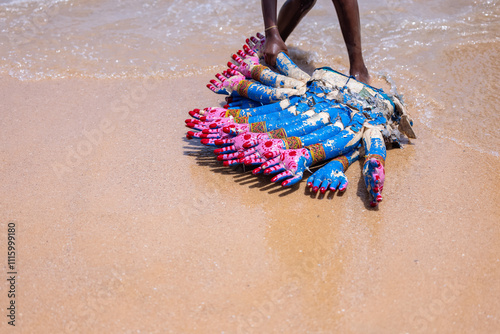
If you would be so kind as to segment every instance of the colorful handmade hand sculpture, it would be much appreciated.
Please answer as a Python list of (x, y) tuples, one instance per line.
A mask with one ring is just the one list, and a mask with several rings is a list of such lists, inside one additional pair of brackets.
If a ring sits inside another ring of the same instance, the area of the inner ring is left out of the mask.
[(282, 186), (290, 186), (299, 182), (309, 167), (330, 160), (308, 178), (307, 183), (312, 192), (345, 191), (348, 183), (345, 172), (350, 165), (361, 157), (365, 159), (362, 172), (366, 187), (371, 199), (370, 205), (375, 206), (381, 201), (385, 177), (386, 142), (399, 147), (401, 137), (416, 138), (412, 128), (412, 121), (400, 99), (326, 67), (317, 69), (310, 76), (293, 63), (285, 53), (278, 54), (275, 71), (265, 66), (260, 51), (265, 41), (264, 36), (258, 34), (246, 40), (247, 44), (233, 55), (227, 69), (216, 75), (217, 80), (211, 80), (207, 87), (215, 93), (229, 95), (226, 106), (193, 110), (189, 112), (192, 119), (186, 120), (186, 126), (198, 131), (188, 131), (187, 138), (201, 138), (201, 144), (219, 147), (214, 151), (218, 159), (226, 166), (242, 164), (255, 166), (253, 174), (275, 175), (270, 182), (281, 182)]

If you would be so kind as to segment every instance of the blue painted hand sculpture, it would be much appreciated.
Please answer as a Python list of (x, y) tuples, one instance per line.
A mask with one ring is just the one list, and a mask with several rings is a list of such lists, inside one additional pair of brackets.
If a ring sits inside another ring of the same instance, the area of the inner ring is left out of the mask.
[(264, 36), (258, 34), (246, 40), (247, 45), (233, 55), (227, 69), (216, 75), (217, 80), (211, 80), (207, 87), (215, 93), (230, 95), (225, 100), (229, 103), (223, 107), (196, 109), (189, 112), (192, 119), (186, 120), (186, 126), (196, 131), (188, 131), (187, 138), (200, 138), (202, 144), (216, 147), (217, 159), (227, 166), (242, 164), (254, 166), (253, 174), (275, 175), (270, 182), (281, 182), (282, 186), (291, 186), (300, 182), (305, 172), (315, 164), (326, 163), (308, 178), (307, 185), (313, 193), (331, 191), (345, 191), (348, 183), (345, 172), (349, 166), (360, 158), (364, 158), (362, 173), (372, 206), (377, 206), (381, 200), (385, 177), (386, 142), (399, 146), (403, 135), (409, 138), (416, 138), (412, 128), (412, 121), (400, 99), (328, 68), (318, 68), (310, 76), (293, 63), (285, 53), (278, 54), (276, 69), (279, 73), (263, 65), (260, 52), (265, 41)]

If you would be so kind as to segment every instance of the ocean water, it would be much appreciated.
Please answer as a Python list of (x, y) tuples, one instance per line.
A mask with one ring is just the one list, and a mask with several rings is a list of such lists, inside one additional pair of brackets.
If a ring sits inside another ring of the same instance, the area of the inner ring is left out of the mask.
[[(154, 75), (164, 78), (188, 77), (223, 69), (230, 55), (244, 44), (245, 38), (263, 29), (260, 1), (147, 0), (143, 1), (121, 0), (0, 0), (0, 74), (24, 80), (41, 80), (74, 77), (89, 78), (137, 78)], [(365, 61), (373, 77), (382, 78), (393, 83), (404, 97), (417, 124), (427, 127), (439, 137), (489, 155), (500, 156), (500, 109), (496, 100), (500, 84), (500, 10), (496, 1), (488, 0), (469, 1), (461, 0), (359, 0), (362, 31), (362, 39)], [(334, 8), (330, 0), (318, 0), (316, 6), (301, 23), (287, 41), (292, 57), (309, 68), (329, 66), (344, 72), (348, 71), (347, 55)]]

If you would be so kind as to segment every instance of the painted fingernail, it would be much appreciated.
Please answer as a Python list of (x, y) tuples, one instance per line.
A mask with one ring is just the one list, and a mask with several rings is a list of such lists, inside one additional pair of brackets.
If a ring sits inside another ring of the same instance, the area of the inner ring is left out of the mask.
[(325, 187), (321, 187), (320, 189), (320, 193), (324, 194), (326, 192), (326, 188)]
[(375, 202), (371, 202), (370, 205), (372, 207), (376, 207), (378, 204), (378, 202), (374, 201)]
[(315, 186), (312, 188), (312, 192), (316, 193), (318, 191), (319, 187)]
[(313, 182), (308, 182), (307, 185), (310, 189), (311, 188), (313, 184), (311, 183)]
[(230, 107), (229, 104), (225, 104), (223, 107), (223, 108), (228, 109)]
[(268, 159), (272, 158), (273, 156), (274, 155), (270, 152), (266, 152), (265, 154), (264, 152), (264, 156)]
[(276, 182), (278, 180), (278, 176), (276, 176), (272, 178), (271, 181), (272, 182)]
[(201, 143), (204, 145), (208, 145), (210, 142), (210, 140), (208, 139), (201, 139)]

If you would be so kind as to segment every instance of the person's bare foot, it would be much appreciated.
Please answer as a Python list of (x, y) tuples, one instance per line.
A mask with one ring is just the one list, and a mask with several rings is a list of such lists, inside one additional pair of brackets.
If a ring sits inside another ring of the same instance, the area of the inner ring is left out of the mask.
[(356, 66), (358, 67), (351, 66), (350, 71), (350, 75), (355, 77), (357, 80), (367, 84), (370, 85), (371, 78), (367, 69), (364, 65), (360, 66)]

